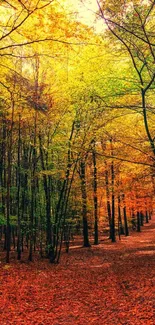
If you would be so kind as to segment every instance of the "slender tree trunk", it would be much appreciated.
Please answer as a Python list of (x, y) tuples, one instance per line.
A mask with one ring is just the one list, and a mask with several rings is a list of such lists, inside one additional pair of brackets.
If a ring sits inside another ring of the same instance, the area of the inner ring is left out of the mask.
[[(32, 255), (34, 239), (34, 227), (35, 215), (36, 211), (35, 211), (36, 191), (36, 177), (37, 157), (37, 147), (36, 149), (37, 141), (37, 132), (38, 114), (38, 110), (37, 112), (38, 107), (37, 106), (35, 110), (34, 121), (34, 131), (33, 140), (32, 157), (32, 161), (31, 180), (31, 198), (30, 217), (30, 241), (29, 254), (29, 258), (28, 256), (29, 261), (32, 261)], [(37, 54), (35, 60), (35, 72), (34, 70), (35, 76), (35, 88), (34, 97), (34, 101), (38, 106), (39, 90), (39, 59)]]
[(36, 162), (37, 164), (36, 157), (37, 154), (36, 149), (36, 145), (37, 127), (37, 117), (38, 115), (36, 110), (35, 114), (34, 129), (34, 138), (32, 150), (32, 161), (31, 180), (31, 194), (30, 213), (30, 228), (29, 237), (30, 241), (29, 250), (29, 255), (28, 260), (31, 261), (32, 261), (32, 257), (34, 238), (34, 226), (35, 210), (35, 206), (36, 188)]
[(147, 209), (146, 211), (146, 215), (145, 213), (146, 219), (146, 223), (149, 223), (149, 217)]
[(144, 224), (144, 216), (142, 212), (140, 212), (140, 225), (143, 226)]
[(7, 249), (6, 256), (6, 263), (9, 263), (10, 248), (11, 240), (10, 236), (11, 236), (10, 214), (10, 195), (11, 181), (11, 177), (12, 159), (12, 153), (13, 135), (14, 116), (14, 110), (15, 104), (13, 96), (13, 94), (11, 94), (11, 103), (12, 107), (11, 120), (10, 130), (8, 136), (8, 143), (7, 162), (7, 185), (6, 204), (6, 219), (7, 217), (6, 224), (6, 251)]
[(93, 182), (93, 190), (94, 206), (94, 244), (97, 245), (98, 245), (98, 207), (97, 190), (97, 170), (96, 157), (95, 140), (93, 142), (93, 149), (92, 153), (93, 159), (93, 166), (94, 168), (93, 173), (94, 177)]
[(106, 198), (107, 212), (108, 216), (109, 228), (109, 236), (110, 240), (112, 238), (111, 227), (111, 209), (110, 198), (109, 183), (109, 177), (107, 168), (107, 164), (105, 162), (105, 177), (106, 193)]
[[(112, 242), (115, 242), (116, 241), (115, 226), (115, 195), (114, 182), (115, 178), (114, 169), (114, 162), (112, 158), (111, 167), (111, 178), (112, 194), (112, 210), (111, 227), (111, 238)], [(113, 156), (113, 148), (112, 139), (110, 139), (111, 147), (111, 156)]]
[[(6, 152), (7, 154), (6, 145), (7, 138), (6, 125), (6, 120), (5, 115), (2, 120), (2, 138), (1, 155), (1, 162), (0, 166), (1, 172), (1, 178), (2, 196), (2, 216), (3, 214), (5, 221), (6, 219), (6, 185), (7, 181), (6, 168)], [(6, 250), (6, 226), (3, 227), (4, 239), (4, 250)]]
[(119, 236), (122, 235), (124, 235), (124, 230), (122, 222), (121, 212), (120, 203), (121, 205), (120, 195), (118, 195), (118, 230)]
[(129, 236), (128, 222), (127, 219), (126, 208), (125, 199), (125, 195), (124, 194), (122, 195), (124, 207), (123, 208), (124, 220), (124, 224), (125, 236)]
[(37, 118), (37, 111), (35, 114), (35, 125), (34, 138), (34, 142), (32, 150), (32, 163), (31, 180), (31, 197), (30, 214), (30, 238), (29, 255), (28, 260), (31, 261), (32, 261), (33, 244), (34, 240), (34, 225), (35, 209), (35, 205), (36, 187), (36, 181), (35, 177), (36, 171), (36, 136)]
[(137, 232), (140, 232), (141, 231), (140, 222), (140, 214), (138, 210), (137, 213)]
[(21, 143), (21, 125), (20, 127), (21, 121), (21, 117), (19, 114), (18, 136), (18, 154), (17, 171), (17, 207), (18, 225), (18, 233), (17, 238), (18, 236), (17, 243), (17, 259), (20, 260), (21, 258), (21, 224), (20, 207), (20, 193), (21, 179), (20, 162), (21, 158), (20, 160)]
[(16, 248), (16, 244), (15, 235), (15, 226), (12, 226), (11, 230), (13, 231), (11, 231), (12, 235), (12, 239), (14, 250)]
[(81, 161), (80, 166), (80, 170), (81, 184), (82, 202), (82, 208), (83, 226), (83, 231), (84, 247), (90, 247), (88, 232), (88, 228), (87, 211), (87, 201), (86, 184), (86, 179), (85, 166), (85, 162), (83, 161)]
[(20, 206), (21, 212), (21, 220), (23, 221), (24, 227), (23, 229), (22, 227), (22, 253), (24, 249), (24, 237), (28, 238), (27, 237), (27, 233), (29, 230), (29, 221), (27, 215), (28, 217), (29, 209), (29, 199), (28, 180), (28, 171), (29, 167), (31, 164), (29, 156), (31, 151), (29, 146), (28, 146), (24, 143), (22, 144), (21, 167), (23, 171), (20, 176), (21, 180), (21, 208)]
[[(47, 251), (49, 258), (51, 254), (53, 254), (52, 243), (51, 225), (51, 201), (50, 184), (50, 177), (49, 177), (46, 175), (44, 175), (43, 178), (44, 187), (46, 203), (46, 235)], [(40, 150), (41, 165), (43, 170), (46, 170), (44, 160), (44, 154), (42, 144), (41, 134), (39, 134)], [(52, 252), (51, 251), (52, 249)]]

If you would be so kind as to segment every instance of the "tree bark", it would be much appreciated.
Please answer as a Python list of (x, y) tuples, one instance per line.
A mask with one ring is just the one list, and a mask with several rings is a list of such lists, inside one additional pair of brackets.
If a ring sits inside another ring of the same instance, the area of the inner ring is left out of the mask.
[(123, 204), (124, 204), (123, 208), (124, 220), (124, 224), (125, 236), (129, 236), (128, 222), (127, 218), (126, 209), (125, 199), (125, 195), (123, 194), (122, 196), (123, 200)]
[(137, 213), (137, 232), (140, 232), (141, 231), (140, 222), (140, 214), (138, 210)]
[(17, 243), (17, 259), (20, 260), (21, 258), (21, 224), (20, 207), (20, 194), (21, 178), (20, 161), (21, 161), (20, 157), (21, 149), (21, 125), (20, 127), (21, 121), (21, 116), (19, 115), (18, 133), (18, 153), (17, 170), (17, 208), (18, 226), (18, 233), (17, 238), (18, 236)]
[(81, 161), (80, 166), (80, 170), (81, 184), (82, 202), (82, 208), (83, 226), (83, 233), (84, 247), (90, 247), (88, 232), (88, 228), (87, 211), (87, 201), (86, 184), (86, 179), (85, 166), (85, 162), (83, 161)]
[[(112, 158), (111, 167), (111, 178), (112, 194), (112, 210), (111, 227), (111, 238), (112, 242), (115, 242), (116, 241), (115, 226), (115, 195), (114, 182), (115, 178), (114, 169), (114, 162)], [(113, 156), (113, 148), (112, 139), (110, 139), (111, 147), (111, 156)]]
[(120, 206), (121, 202), (120, 195), (118, 195), (118, 228), (119, 236), (122, 235), (124, 235), (124, 230), (122, 222), (121, 211), (121, 207)]
[(94, 244), (97, 245), (98, 245), (98, 207), (97, 190), (97, 170), (96, 157), (95, 140), (93, 142), (93, 149), (92, 153), (93, 159), (93, 168), (94, 166), (93, 174), (94, 178), (93, 176), (93, 190), (94, 206)]

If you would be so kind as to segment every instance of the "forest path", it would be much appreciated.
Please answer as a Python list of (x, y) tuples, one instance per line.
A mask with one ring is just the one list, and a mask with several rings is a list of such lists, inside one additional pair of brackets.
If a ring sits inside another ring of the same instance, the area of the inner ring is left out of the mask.
[(1, 314), (0, 321), (0, 325), (7, 325), (11, 324), (18, 325), (93, 325), (155, 325), (155, 217), (150, 222), (143, 227), (141, 233), (134, 232), (131, 236), (127, 237), (122, 236), (121, 240), (114, 244), (109, 241), (102, 242), (97, 246), (93, 246), (90, 248), (79, 248), (70, 250), (69, 254), (63, 254), (59, 265), (51, 265), (46, 260), (36, 261), (33, 263), (22, 263), (16, 262), (10, 265), (1, 264), (0, 273), (0, 309)]

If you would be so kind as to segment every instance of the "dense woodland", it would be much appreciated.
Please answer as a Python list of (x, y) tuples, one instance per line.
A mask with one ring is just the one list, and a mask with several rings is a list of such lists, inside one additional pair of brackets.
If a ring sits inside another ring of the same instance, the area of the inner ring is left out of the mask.
[(152, 216), (155, 188), (155, 105), (155, 0), (123, 0), (119, 1), (113, 0), (97, 1), (96, 20), (103, 21), (103, 30), (99, 33), (94, 29), (79, 20), (69, 1), (41, 0), (5, 0), (0, 2), (0, 116), (0, 251), (6, 253), (6, 262), (9, 262), (11, 251), (19, 261), (24, 255), (31, 262), (35, 254), (49, 258), (51, 263), (58, 262), (64, 245), (68, 252), (70, 240), (77, 236), (82, 236), (84, 246), (97, 245), (105, 233), (114, 242), (122, 236), (128, 236), (131, 231), (141, 232), (142, 223), (148, 223)]

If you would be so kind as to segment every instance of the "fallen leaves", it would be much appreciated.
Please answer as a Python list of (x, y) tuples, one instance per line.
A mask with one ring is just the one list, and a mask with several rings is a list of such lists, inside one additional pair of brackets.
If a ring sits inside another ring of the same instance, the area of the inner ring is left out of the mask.
[[(82, 324), (91, 325), (150, 325), (154, 325), (154, 305), (155, 301), (154, 282), (154, 272), (155, 260), (153, 259), (155, 238), (151, 230), (155, 229), (155, 221), (148, 227), (144, 228), (143, 232), (139, 234), (135, 233), (128, 239), (123, 239), (115, 244), (110, 243), (109, 241), (102, 243), (98, 246), (93, 246), (88, 249), (79, 248), (71, 249), (68, 255), (63, 253), (60, 265), (50, 265), (47, 260), (42, 260), (36, 259), (35, 263), (22, 263), (15, 261), (10, 265), (1, 264), (0, 273), (0, 309), (1, 314), (0, 325), (84, 325)], [(153, 253), (147, 255), (148, 251)]]

